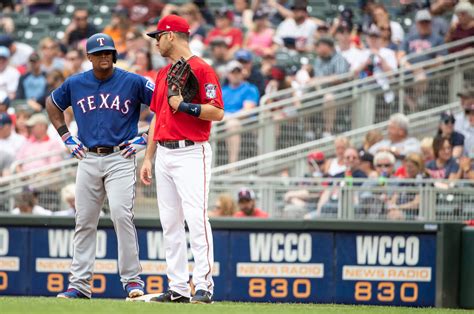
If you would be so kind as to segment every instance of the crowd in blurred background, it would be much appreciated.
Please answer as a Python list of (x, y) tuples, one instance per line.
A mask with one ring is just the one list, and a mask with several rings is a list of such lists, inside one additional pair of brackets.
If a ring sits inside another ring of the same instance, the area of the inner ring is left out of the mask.
[[(85, 55), (85, 40), (94, 33), (103, 32), (113, 37), (118, 53), (117, 66), (154, 80), (159, 69), (169, 63), (156, 50), (155, 42), (143, 34), (154, 29), (159, 18), (172, 13), (183, 16), (191, 26), (190, 45), (193, 53), (206, 59), (218, 73), (222, 87), (228, 129), (241, 127), (234, 114), (262, 105), (260, 100), (263, 95), (292, 87), (297, 90), (310, 82), (325, 87), (340, 83), (336, 76), (349, 73), (354, 79), (377, 75), (465, 49), (473, 49), (470, 44), (411, 59), (405, 56), (474, 35), (474, 1), (436, 0), (419, 1), (413, 0), (388, 1), (234, 0), (227, 3), (199, 0), (175, 3), (162, 0), (72, 1), (37, 0), (0, 1), (0, 176), (5, 176), (58, 162), (64, 155), (50, 155), (55, 151), (65, 151), (64, 145), (44, 113), (45, 98), (68, 77), (92, 68)], [(320, 153), (315, 153), (316, 158), (309, 158), (312, 175), (331, 177), (344, 176), (346, 168), (350, 168), (353, 176), (369, 177), (377, 175), (415, 177), (421, 175), (436, 178), (472, 178), (466, 158), (474, 157), (474, 90), (469, 88), (459, 93), (462, 111), (457, 117), (448, 112), (441, 117), (440, 132), (431, 139), (409, 139), (406, 116), (393, 116), (388, 131), (388, 138), (382, 139), (380, 134), (367, 134), (367, 144), (362, 155), (341, 138), (336, 141), (335, 157), (328, 160)], [(228, 162), (239, 160), (240, 138), (236, 136), (227, 139)], [(322, 137), (334, 134), (335, 113), (328, 110), (323, 113), (324, 126)], [(140, 127), (146, 127), (152, 117), (147, 107), (143, 105)], [(70, 108), (66, 113), (68, 127), (74, 134), (78, 131)], [(316, 207), (314, 215), (321, 215), (327, 208), (322, 200)], [(409, 161), (416, 163), (417, 173), (410, 171)], [(408, 105), (414, 107), (424, 99), (414, 99)], [(385, 101), (390, 103), (392, 95), (385, 93)], [(288, 200), (298, 202), (301, 198), (288, 196)], [(28, 162), (16, 163), (27, 158), (34, 158)], [(325, 101), (331, 102), (331, 94), (327, 94)], [(254, 199), (250, 190), (246, 199)], [(45, 153), (50, 153), (42, 159), (36, 158)], [(329, 194), (320, 199), (331, 199)], [(400, 202), (393, 196), (392, 203)]]

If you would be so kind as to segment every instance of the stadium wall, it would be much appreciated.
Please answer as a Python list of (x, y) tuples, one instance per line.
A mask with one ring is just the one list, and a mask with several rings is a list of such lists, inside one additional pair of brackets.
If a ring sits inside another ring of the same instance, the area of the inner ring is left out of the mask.
[[(253, 220), (216, 219), (211, 221), (214, 231), (215, 255), (214, 279), (216, 285), (215, 296), (216, 300), (267, 302), (336, 303), (414, 306), (459, 307), (459, 273), (462, 223), (425, 223), (312, 221)], [(23, 217), (1, 216), (0, 221), (0, 295), (53, 296), (67, 288), (68, 273), (71, 260), (74, 221), (70, 218), (46, 217)], [(109, 298), (125, 298), (119, 279), (117, 267), (117, 243), (111, 219), (100, 219), (97, 241), (95, 272), (92, 284), (94, 297)], [(159, 293), (166, 289), (167, 285), (162, 232), (158, 220), (136, 219), (140, 250), (140, 256), (147, 293)], [(188, 257), (192, 261), (191, 250)]]

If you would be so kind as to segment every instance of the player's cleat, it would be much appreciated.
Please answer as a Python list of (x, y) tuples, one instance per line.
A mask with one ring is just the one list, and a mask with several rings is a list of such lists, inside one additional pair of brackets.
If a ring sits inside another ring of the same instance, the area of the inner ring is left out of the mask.
[(67, 291), (60, 293), (57, 296), (57, 298), (76, 299), (91, 299), (78, 290), (73, 288), (68, 288)]
[(189, 298), (169, 289), (168, 291), (156, 297), (151, 298), (149, 302), (168, 302), (185, 303), (189, 303), (190, 299)]
[(197, 290), (195, 294), (191, 299), (190, 302), (196, 304), (209, 304), (213, 303), (212, 296), (213, 295), (209, 292), (204, 290)]
[(144, 290), (143, 286), (138, 283), (134, 282), (127, 284), (125, 288), (127, 292), (129, 298), (133, 298), (143, 296), (144, 294)]

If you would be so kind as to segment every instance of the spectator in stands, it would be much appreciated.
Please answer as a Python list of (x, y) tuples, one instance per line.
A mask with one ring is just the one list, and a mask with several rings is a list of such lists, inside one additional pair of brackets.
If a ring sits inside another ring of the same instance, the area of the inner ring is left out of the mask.
[[(359, 196), (359, 206), (356, 208), (357, 218), (362, 218), (361, 216), (368, 218), (381, 218), (385, 211), (388, 200), (392, 197), (393, 193), (390, 188), (397, 183), (388, 182), (387, 179), (393, 178), (396, 159), (390, 152), (381, 151), (374, 156), (374, 160), (375, 172), (370, 177), (372, 180), (365, 181), (362, 185), (362, 191)], [(381, 188), (382, 187), (387, 187), (386, 189), (373, 191), (375, 187)]]
[(258, 88), (259, 94), (262, 95), (265, 93), (265, 80), (258, 66), (254, 66), (252, 53), (248, 50), (244, 49), (240, 49), (235, 53), (234, 57), (243, 67), (244, 80), (254, 85)]
[(431, 12), (436, 15), (441, 15), (450, 11), (454, 9), (454, 8), (458, 2), (457, 0), (434, 0), (436, 1), (431, 1), (430, 8)]
[[(443, 44), (445, 40), (438, 34), (432, 31), (432, 16), (428, 10), (421, 10), (416, 13), (415, 19), (416, 23), (416, 32), (407, 36), (407, 37), (403, 43), (399, 56), (401, 58), (404, 56), (416, 53), (420, 53)], [(443, 50), (430, 54), (424, 54), (418, 57), (406, 60), (402, 65), (408, 67), (412, 64), (425, 61), (446, 55), (448, 51)]]
[[(129, 13), (130, 19), (135, 25), (144, 24), (150, 20), (160, 15), (162, 10), (166, 1), (156, 0), (118, 0), (118, 7), (127, 9)], [(153, 24), (156, 25), (156, 22)]]
[(84, 72), (86, 69), (84, 66), (85, 57), (84, 53), (82, 49), (71, 49), (66, 53), (65, 64), (64, 73), (64, 77), (66, 78), (73, 75)]
[(41, 70), (47, 73), (53, 70), (64, 70), (64, 59), (60, 57), (60, 52), (58, 43), (51, 38), (47, 37), (41, 40), (39, 44), (39, 50), (41, 65)]
[[(321, 193), (320, 188), (317, 188), (320, 183), (315, 180), (310, 183), (306, 181), (298, 184), (301, 188), (297, 189), (292, 189), (287, 191), (284, 196), (285, 203), (284, 212), (284, 216), (287, 218), (301, 218), (306, 213), (310, 211), (314, 211), (315, 209)], [(318, 179), (323, 178), (326, 165), (326, 161), (324, 153), (321, 151), (315, 151), (308, 154), (307, 158), (308, 172), (303, 176), (306, 178), (311, 178)], [(326, 186), (327, 182), (323, 182), (322, 185)]]
[(27, 141), (22, 145), (16, 155), (16, 159), (19, 160), (35, 157), (47, 153), (58, 153), (49, 157), (39, 158), (23, 164), (19, 166), (18, 171), (26, 171), (39, 168), (45, 166), (56, 163), (62, 159), (61, 153), (64, 152), (64, 147), (58, 141), (50, 139), (47, 134), (48, 126), (49, 122), (47, 117), (41, 113), (36, 113), (27, 121), (27, 125), (31, 130), (31, 134)]
[[(459, 21), (448, 31), (445, 42), (450, 42), (458, 40), (472, 36), (474, 36), (474, 7), (471, 3), (467, 2), (459, 2), (455, 7), (454, 11)], [(471, 42), (470, 44), (466, 44), (461, 46), (456, 46), (449, 49), (449, 52), (452, 53), (460, 51), (469, 48), (473, 48), (474, 44)]]
[[(322, 87), (332, 86), (341, 82), (338, 78), (336, 81), (337, 76), (350, 72), (350, 66), (344, 57), (335, 50), (334, 42), (331, 37), (322, 37), (317, 41), (316, 46), (317, 57), (314, 63), (314, 82)], [(336, 115), (336, 111), (334, 97), (333, 93), (326, 93), (324, 96), (323, 108), (328, 108), (323, 111), (324, 128), (323, 129), (323, 137), (332, 135)]]
[(327, 161), (327, 165), (324, 172), (326, 176), (332, 177), (339, 173), (344, 172), (346, 169), (344, 158), (344, 153), (351, 145), (350, 141), (347, 137), (343, 136), (339, 136), (335, 138), (334, 143), (335, 153), (335, 157)]
[(410, 188), (418, 187), (423, 184), (423, 180), (427, 177), (423, 160), (421, 155), (417, 153), (409, 153), (404, 160), (408, 180), (409, 179), (417, 179), (417, 182), (404, 182), (399, 184), (397, 191), (391, 198), (388, 203), (388, 207), (387, 218), (391, 220), (412, 220), (418, 217), (422, 217), (422, 213), (419, 213), (420, 196), (418, 192), (406, 189), (407, 187)]
[(26, 124), (27, 120), (28, 121), (32, 114), (30, 110), (28, 110), (26, 103), (25, 105), (15, 110), (16, 120), (14, 127), (16, 133), (22, 136), (26, 139), (29, 138), (30, 134), (29, 130)]
[(252, 28), (253, 23), (252, 22), (253, 13), (251, 9), (249, 8), (250, 2), (249, 0), (233, 0), (233, 13), (234, 17), (233, 22), (233, 26), (240, 29), (244, 30), (248, 30)]
[(388, 24), (383, 24), (379, 26), (378, 26), (380, 30), (381, 34), (381, 47), (383, 47), (389, 49), (393, 51), (397, 54), (399, 51), (400, 44), (397, 44), (392, 41), (392, 31), (389, 24), (387, 23)]
[(156, 81), (157, 71), (153, 69), (152, 58), (150, 51), (143, 49), (141, 49), (136, 52), (134, 65), (132, 67), (133, 70), (138, 74), (145, 77), (154, 83), (155, 79)]
[(126, 34), (130, 31), (132, 26), (129, 18), (128, 17), (128, 12), (126, 9), (117, 7), (113, 11), (111, 20), (109, 24), (104, 27), (103, 33), (107, 34), (113, 38), (118, 55), (119, 58), (123, 58), (126, 54), (127, 47), (126, 42)]
[(10, 52), (10, 65), (16, 68), (19, 68), (27, 65), (29, 56), (33, 53), (34, 49), (30, 46), (24, 43), (18, 42), (13, 39), (10, 35), (4, 34), (0, 34), (0, 46), (4, 46), (8, 48)]
[(464, 141), (464, 135), (454, 130), (455, 119), (453, 113), (450, 111), (446, 111), (441, 114), (441, 119), (440, 124), (438, 130), (438, 134), (445, 138), (449, 139), (452, 145), (452, 154), (454, 158), (458, 158), (463, 155)]
[(454, 130), (466, 136), (470, 129), (470, 123), (469, 118), (471, 109), (474, 105), (474, 86), (472, 87), (465, 88), (456, 94), (460, 99), (460, 103), (462, 111), (458, 113), (454, 116), (455, 120)]
[(381, 4), (374, 4), (371, 9), (371, 13), (373, 22), (379, 29), (383, 31), (382, 28), (386, 28), (390, 30), (391, 34), (391, 41), (397, 45), (401, 44), (404, 39), (404, 31), (402, 27), (398, 22), (391, 20), (388, 12), (385, 7)]
[(88, 38), (94, 34), (98, 32), (95, 26), (91, 23), (89, 23), (89, 14), (87, 9), (76, 9), (73, 15), (71, 23), (67, 27), (64, 34), (63, 41), (67, 46), (74, 47), (80, 41)]
[[(46, 75), (41, 69), (40, 56), (35, 52), (30, 55), (29, 59), (28, 72), (20, 77), (18, 88), (16, 94), (16, 99), (20, 99), (31, 100), (35, 101), (44, 97), (47, 90), (47, 82)], [(43, 109), (41, 106), (37, 107), (33, 106), (32, 109), (37, 112), (41, 111)]]
[(238, 193), (238, 203), (239, 211), (234, 214), (234, 217), (245, 218), (268, 218), (268, 213), (256, 207), (255, 198), (255, 193), (251, 190), (247, 188), (242, 188)]
[(367, 176), (364, 172), (360, 170), (360, 160), (358, 151), (352, 147), (348, 147), (344, 153), (344, 160), (345, 170), (331, 177), (334, 178), (341, 178), (345, 179), (338, 184), (334, 183), (329, 187), (324, 190), (319, 199), (316, 210), (305, 215), (304, 219), (314, 219), (321, 216), (326, 216), (333, 217), (337, 215), (338, 203), (341, 186), (346, 184), (349, 185), (360, 185), (360, 183), (353, 183), (353, 178), (367, 178)]
[(23, 136), (17, 134), (14, 130), (12, 124), (12, 120), (8, 113), (4, 112), (5, 113), (0, 113), (0, 155), (4, 156), (2, 163), (3, 169), (10, 166), (11, 162), (13, 162), (15, 156), (19, 150), (24, 144), (26, 140)]
[(451, 139), (438, 134), (433, 141), (433, 148), (435, 159), (431, 161), (426, 164), (426, 170), (429, 176), (434, 179), (458, 179), (461, 174), (459, 170), (459, 165), (457, 161), (453, 156), (453, 145)]
[(266, 53), (262, 56), (261, 63), (261, 71), (262, 73), (267, 79), (271, 77), (271, 71), (277, 64), (276, 57), (275, 53)]
[(5, 46), (0, 46), (0, 93), (5, 93), (10, 99), (14, 99), (18, 85), (20, 77), (19, 71), (9, 64), (10, 55), (10, 51)]
[(222, 86), (225, 81), (227, 73), (227, 68), (229, 60), (227, 43), (226, 45), (225, 41), (221, 38), (216, 38), (210, 42), (210, 58), (211, 58), (210, 62), (213, 68), (216, 72), (219, 77)]
[(4, 112), (5, 113), (0, 113), (0, 149), (4, 152), (6, 152), (14, 156), (15, 156), (26, 141), (25, 137), (16, 133), (12, 125), (12, 119), (8, 113)]
[(267, 53), (274, 53), (276, 47), (273, 43), (273, 38), (275, 33), (274, 29), (269, 26), (268, 21), (268, 14), (261, 10), (259, 10), (254, 13), (253, 18), (253, 24), (252, 28), (248, 31), (244, 41), (244, 47), (252, 51), (256, 56), (262, 56)]
[(11, 102), (9, 98), (5, 92), (1, 92), (0, 95), (0, 113), (6, 113), (9, 107)]
[(27, 7), (26, 12), (31, 15), (35, 14), (36, 12), (43, 11), (48, 11), (54, 13), (55, 13), (57, 9), (54, 0), (26, 0), (28, 1), (23, 1), (24, 3)]
[(382, 46), (381, 33), (378, 27), (373, 24), (366, 32), (366, 40), (368, 47), (368, 49), (363, 50), (365, 60), (361, 66), (355, 72), (362, 78), (369, 76), (374, 76), (376, 79), (379, 86), (385, 91), (384, 98), (386, 103), (391, 103), (394, 99), (394, 94), (390, 90), (389, 84), (387, 78), (384, 74), (384, 72), (389, 72), (397, 69), (398, 64), (396, 56), (394, 51)]
[(383, 136), (381, 132), (378, 130), (370, 130), (372, 131), (368, 131), (364, 137), (364, 141), (361, 150), (362, 150), (366, 152), (369, 152), (370, 147), (383, 140)]
[(74, 217), (76, 212), (75, 205), (75, 185), (76, 184), (72, 183), (67, 185), (61, 189), (61, 197), (63, 202), (67, 205), (67, 209), (65, 210), (58, 211), (53, 213), (53, 215), (58, 216), (70, 216)]
[(47, 83), (46, 87), (45, 92), (42, 96), (37, 99), (28, 99), (27, 104), (31, 108), (36, 112), (42, 111), (45, 107), (46, 98), (48, 97), (53, 90), (57, 88), (63, 83), (65, 79), (62, 71), (55, 69), (46, 74), (46, 83)]
[(213, 210), (208, 212), (208, 216), (211, 217), (233, 217), (237, 210), (234, 200), (231, 195), (227, 194), (223, 193), (225, 194), (220, 194), (217, 199)]
[(208, 45), (217, 38), (222, 38), (227, 45), (228, 50), (227, 53), (227, 60), (231, 59), (237, 50), (241, 49), (243, 42), (243, 34), (241, 30), (232, 26), (234, 15), (230, 9), (226, 7), (222, 7), (222, 8), (216, 11), (216, 27), (211, 30), (208, 34), (205, 42), (207, 46)]
[(474, 102), (471, 102), (471, 104), (469, 108), (464, 110), (466, 115), (467, 115), (469, 124), (468, 126), (464, 128), (462, 133), (465, 137), (465, 139), (464, 154), (468, 157), (472, 159), (474, 158)]
[[(234, 60), (229, 63), (227, 68), (229, 84), (223, 86), (222, 90), (223, 100), (225, 104), (226, 123), (228, 127), (229, 132), (238, 132), (241, 128), (239, 120), (235, 118), (232, 118), (232, 114), (242, 111), (246, 111), (258, 106), (259, 98), (259, 93), (256, 86), (248, 82), (244, 81), (243, 68), (241, 64), (237, 61)], [(226, 138), (226, 143), (228, 151), (228, 159), (229, 163), (238, 161), (240, 152), (241, 138), (240, 134), (236, 134)]]
[(0, 30), (1, 32), (6, 34), (10, 34), (14, 33), (15, 29), (15, 23), (13, 19), (11, 17), (0, 14)]
[(338, 47), (337, 47), (340, 53), (346, 60), (350, 65), (351, 71), (354, 71), (360, 67), (366, 60), (362, 50), (353, 45), (352, 44), (351, 34), (352, 30), (352, 26), (344, 21), (342, 21), (336, 31), (335, 37), (337, 41)]
[(205, 21), (197, 5), (193, 3), (187, 3), (179, 7), (179, 14), (187, 21), (190, 26), (190, 37), (189, 43), (191, 51), (196, 55), (202, 56), (204, 52), (204, 41), (206, 37), (207, 33), (205, 26)]
[(374, 160), (374, 156), (364, 150), (358, 150), (360, 161), (359, 169), (366, 174), (367, 178), (368, 177), (375, 175)]
[(420, 153), (420, 145), (419, 140), (413, 137), (409, 137), (409, 120), (404, 114), (400, 113), (395, 113), (390, 117), (388, 125), (388, 138), (381, 141), (372, 146), (369, 150), (370, 153), (375, 154), (379, 151), (385, 150), (390, 152), (399, 160), (401, 160), (410, 153)]
[(290, 6), (290, 1), (286, 0), (254, 0), (251, 4), (252, 11), (262, 10), (269, 13), (269, 20), (273, 27), (277, 27), (287, 18), (292, 17), (293, 13)]
[(423, 160), (425, 164), (425, 165), (429, 162), (435, 159), (433, 148), (433, 138), (431, 137), (424, 137), (420, 142), (420, 147)]
[(309, 52), (313, 50), (313, 40), (317, 25), (313, 20), (308, 17), (307, 6), (306, 1), (296, 0), (291, 8), (293, 13), (291, 17), (286, 18), (277, 28), (274, 41), (282, 47), (296, 50), (300, 52)]
[(16, 215), (24, 214), (31, 215), (29, 214), (38, 215), (48, 215), (46, 216), (52, 215), (51, 211), (47, 210), (40, 206), (36, 204), (35, 198), (32, 192), (28, 191), (25, 191), (15, 196), (15, 208), (10, 211), (11, 214)]

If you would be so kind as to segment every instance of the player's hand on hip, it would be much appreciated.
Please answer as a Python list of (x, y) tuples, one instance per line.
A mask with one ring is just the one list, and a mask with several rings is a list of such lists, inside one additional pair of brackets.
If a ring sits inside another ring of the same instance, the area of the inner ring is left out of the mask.
[(72, 156), (80, 160), (81, 160), (86, 157), (86, 152), (85, 148), (83, 144), (76, 136), (73, 136), (68, 132), (62, 136), (62, 140), (69, 150)]
[(147, 159), (145, 159), (142, 166), (140, 170), (140, 178), (143, 184), (144, 183), (146, 185), (150, 185), (152, 180), (152, 164), (151, 160)]
[(131, 140), (122, 142), (119, 146), (122, 150), (121, 155), (125, 158), (129, 158), (134, 155), (138, 152), (143, 150), (146, 148), (148, 139), (148, 134), (144, 133), (140, 136), (136, 137)]

